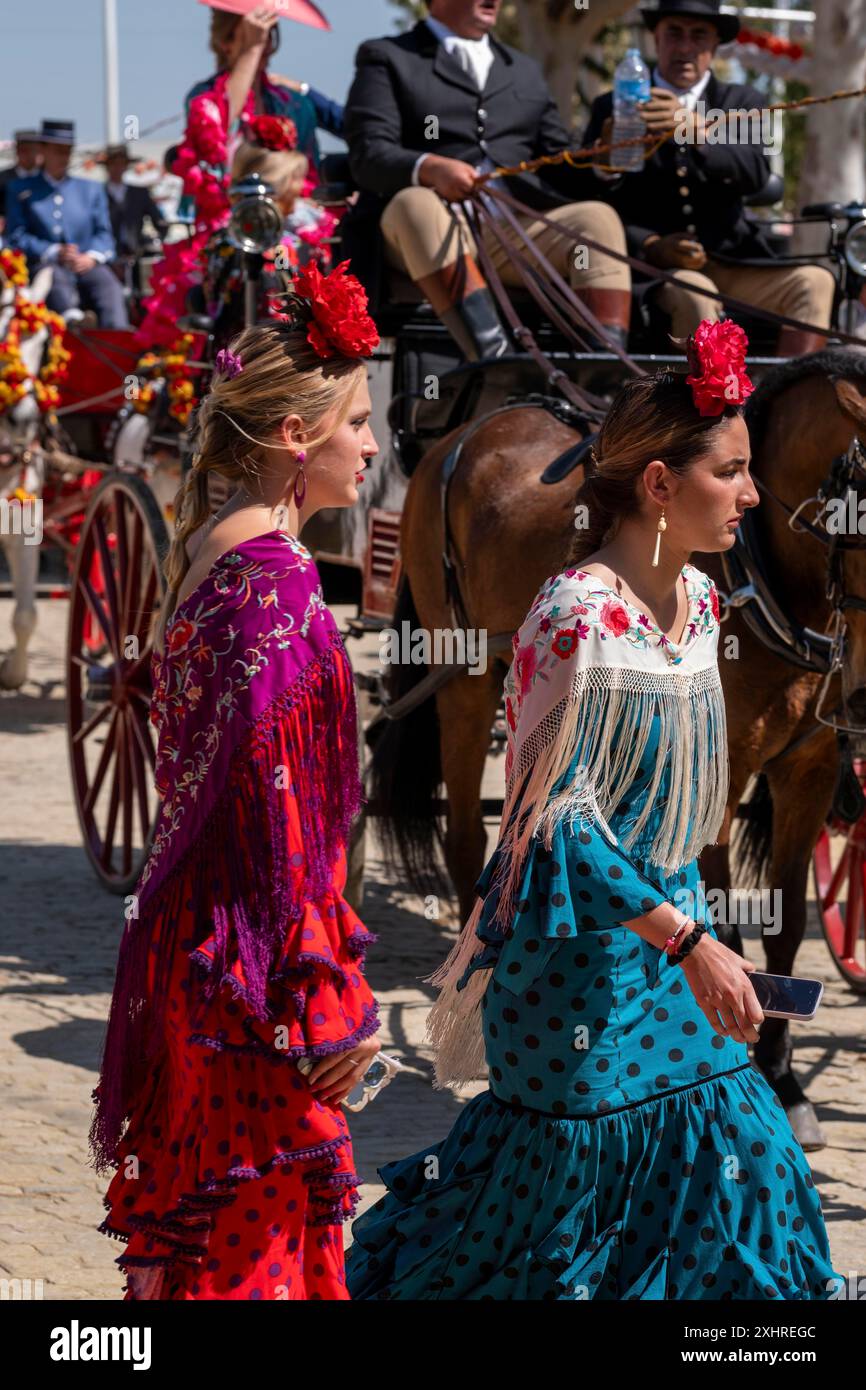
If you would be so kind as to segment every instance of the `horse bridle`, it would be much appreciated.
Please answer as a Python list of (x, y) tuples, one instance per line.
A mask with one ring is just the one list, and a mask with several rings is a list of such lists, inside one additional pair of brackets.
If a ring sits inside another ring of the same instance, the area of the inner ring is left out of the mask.
[[(822, 713), (831, 680), (843, 667), (847, 630), (846, 609), (866, 611), (866, 597), (845, 590), (844, 553), (849, 550), (866, 551), (866, 532), (849, 537), (837, 529), (828, 529), (827, 520), (830, 504), (843, 501), (847, 507), (849, 495), (853, 493), (859, 514), (860, 488), (866, 488), (866, 458), (859, 438), (855, 435), (848, 449), (833, 460), (829, 473), (815, 494), (792, 508), (756, 475), (755, 486), (786, 513), (790, 530), (808, 533), (827, 549), (826, 597), (833, 609), (826, 633), (817, 633), (788, 621), (771, 596), (757, 556), (753, 527), (745, 525), (749, 513), (744, 519), (737, 557), (749, 581), (732, 590), (724, 600), (727, 618), (730, 608), (752, 603), (757, 605), (763, 625), (748, 624), (764, 644), (801, 666), (825, 675), (815, 708), (816, 721), (840, 733), (866, 735), (866, 725), (845, 724)], [(733, 551), (721, 557), (728, 584), (735, 584)], [(818, 510), (811, 521), (800, 515), (809, 504), (818, 503)], [(847, 707), (843, 698), (843, 714)], [(766, 640), (768, 628), (771, 640)]]

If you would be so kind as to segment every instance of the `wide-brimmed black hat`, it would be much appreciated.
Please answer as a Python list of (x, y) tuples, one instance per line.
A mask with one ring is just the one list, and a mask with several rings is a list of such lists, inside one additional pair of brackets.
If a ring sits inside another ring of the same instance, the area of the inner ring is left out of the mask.
[(740, 28), (740, 20), (735, 14), (720, 14), (720, 0), (665, 0), (652, 8), (641, 8), (641, 14), (646, 25), (653, 32), (659, 21), (666, 17), (686, 17), (708, 19), (718, 28), (721, 43), (727, 43), (736, 38)]
[(43, 119), (38, 139), (42, 142), (65, 145), (75, 145), (75, 127), (74, 122), (67, 120), (49, 120)]
[(98, 158), (98, 163), (105, 163), (109, 160), (118, 157), (123, 157), (128, 164), (134, 162), (134, 157), (128, 144), (123, 143), (109, 144)]

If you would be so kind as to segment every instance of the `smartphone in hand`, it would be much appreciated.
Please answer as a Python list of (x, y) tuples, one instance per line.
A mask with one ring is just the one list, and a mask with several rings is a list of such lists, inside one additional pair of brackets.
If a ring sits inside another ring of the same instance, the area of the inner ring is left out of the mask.
[(823, 983), (817, 980), (778, 975), (755, 971), (748, 975), (764, 1015), (795, 1020), (807, 1020), (814, 1017), (824, 989)]

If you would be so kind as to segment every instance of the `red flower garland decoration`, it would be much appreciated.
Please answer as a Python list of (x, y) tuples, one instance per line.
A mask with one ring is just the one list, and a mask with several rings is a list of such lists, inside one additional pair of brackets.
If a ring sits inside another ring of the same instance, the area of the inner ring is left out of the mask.
[(298, 133), (296, 123), (288, 117), (282, 117), (263, 114), (250, 117), (245, 123), (246, 135), (251, 142), (272, 151), (292, 151), (298, 147)]
[(703, 320), (692, 337), (687, 340), (686, 349), (690, 370), (685, 382), (692, 388), (695, 405), (701, 416), (720, 416), (728, 405), (742, 405), (755, 388), (744, 369), (748, 340), (743, 328), (729, 320), (719, 321)]
[(751, 45), (777, 56), (785, 56), (793, 62), (799, 62), (805, 55), (805, 49), (801, 44), (761, 31), (742, 28), (737, 37), (738, 43), (742, 45)]
[(308, 301), (312, 314), (307, 333), (307, 339), (319, 357), (326, 359), (336, 356), (359, 357), (368, 355), (379, 344), (379, 335), (373, 320), (367, 311), (368, 298), (359, 280), (348, 272), (349, 260), (344, 260), (326, 277), (313, 261), (303, 268), (294, 281), (293, 292)]

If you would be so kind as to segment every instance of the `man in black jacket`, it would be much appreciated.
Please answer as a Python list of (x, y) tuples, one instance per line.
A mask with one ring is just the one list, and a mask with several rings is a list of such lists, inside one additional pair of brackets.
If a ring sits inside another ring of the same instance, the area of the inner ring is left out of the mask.
[[(345, 131), (352, 174), (364, 193), (348, 224), (380, 220), (387, 256), (393, 265), (409, 273), (470, 360), (501, 355), (509, 346), (475, 256), (474, 244), (458, 205), (469, 196), (479, 173), (574, 147), (536, 61), (490, 37), (502, 0), (429, 0), (429, 17), (408, 33), (362, 43), (345, 112)], [(528, 234), (620, 344), (626, 343), (630, 309), (630, 278), (627, 266), (580, 244), (584, 235), (619, 253), (625, 250), (624, 232), (618, 215), (602, 201), (573, 202), (579, 175), (565, 163), (543, 167), (541, 173), (505, 179), (506, 191), (558, 222), (560, 233), (527, 216), (520, 219)], [(522, 283), (495, 238), (487, 232), (484, 243), (505, 284)]]
[[(763, 148), (773, 133), (767, 122), (780, 118), (762, 110), (765, 100), (754, 87), (719, 82), (710, 69), (718, 43), (731, 41), (739, 30), (738, 18), (720, 13), (720, 0), (667, 0), (654, 9), (641, 11), (654, 35), (657, 57), (650, 102), (643, 110), (648, 133), (660, 134), (675, 125), (676, 133), (651, 155), (639, 172), (614, 175), (600, 168), (590, 176), (625, 222), (630, 252), (691, 282), (694, 292), (666, 285), (657, 292), (657, 302), (671, 316), (673, 335), (686, 337), (703, 318), (719, 319), (724, 308), (701, 291), (727, 293), (748, 303), (828, 328), (831, 322), (835, 281), (828, 270), (818, 266), (790, 267), (772, 263), (773, 251), (744, 214), (743, 197), (761, 190), (771, 173)], [(609, 145), (612, 126), (612, 93), (595, 100), (583, 144)], [(777, 351), (786, 357), (813, 351), (825, 343), (825, 336), (783, 326)], [(720, 114), (756, 112), (752, 120)], [(610, 154), (598, 153), (598, 166), (610, 164)], [(764, 265), (742, 263), (763, 259)]]
[(109, 213), (119, 258), (133, 258), (152, 235), (145, 236), (145, 220), (149, 219), (155, 235), (162, 239), (168, 226), (162, 213), (147, 188), (126, 183), (124, 177), (133, 159), (126, 144), (108, 146), (104, 156)]
[(40, 160), (39, 132), (31, 129), (19, 129), (14, 133), (15, 149), (15, 162), (9, 167), (0, 172), (0, 233), (4, 230), (6, 214), (6, 192), (13, 180), (34, 177), (39, 173)]

